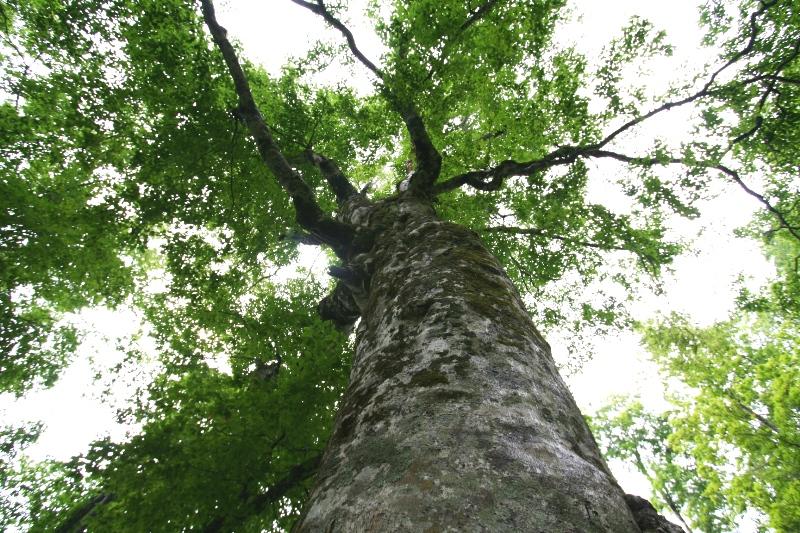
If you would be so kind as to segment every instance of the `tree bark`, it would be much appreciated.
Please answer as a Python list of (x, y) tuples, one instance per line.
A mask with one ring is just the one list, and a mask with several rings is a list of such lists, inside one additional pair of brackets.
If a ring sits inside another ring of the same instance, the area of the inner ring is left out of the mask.
[(640, 532), (622, 491), (611, 475), (582, 416), (556, 368), (548, 346), (534, 326), (514, 285), (474, 232), (438, 219), (428, 203), (402, 196), (398, 199), (351, 208), (348, 223), (377, 232), (372, 249), (353, 258), (347, 266), (367, 273), (367, 291), (359, 301), (361, 315), (349, 388), (342, 399), (335, 428), (320, 467), (317, 482), (295, 531), (306, 532), (478, 531), (551, 532)]

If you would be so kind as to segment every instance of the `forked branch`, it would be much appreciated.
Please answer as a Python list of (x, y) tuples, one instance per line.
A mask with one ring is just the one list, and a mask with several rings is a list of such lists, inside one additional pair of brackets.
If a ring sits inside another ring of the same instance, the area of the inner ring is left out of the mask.
[(312, 2), (304, 0), (290, 0), (296, 4), (305, 8), (320, 16), (344, 36), (351, 52), (363, 65), (375, 75), (378, 80), (381, 93), (400, 116), (405, 124), (413, 147), (416, 161), (415, 172), (411, 179), (410, 190), (429, 195), (434, 182), (438, 179), (441, 168), (441, 156), (432, 141), (421, 117), (414, 103), (410, 99), (402, 97), (390, 88), (386, 74), (370, 60), (366, 56), (357, 46), (353, 34), (346, 25), (329, 11), (323, 0), (316, 0)]
[[(434, 186), (433, 193), (439, 194), (467, 185), (482, 191), (493, 191), (501, 188), (505, 179), (512, 176), (530, 176), (555, 166), (571, 164), (579, 158), (610, 158), (640, 166), (649, 166), (678, 164), (688, 166), (698, 166), (720, 171), (742, 188), (745, 192), (759, 201), (780, 222), (780, 228), (785, 229), (800, 241), (799, 228), (790, 225), (784, 214), (763, 196), (752, 189), (744, 182), (738, 172), (720, 163), (689, 161), (682, 158), (670, 158), (634, 157), (603, 149), (623, 133), (665, 111), (689, 104), (714, 93), (714, 85), (719, 76), (730, 67), (754, 51), (759, 31), (758, 20), (768, 9), (776, 4), (777, 0), (767, 2), (761, 2), (760, 8), (752, 13), (749, 18), (750, 31), (745, 45), (714, 71), (699, 90), (684, 98), (664, 103), (645, 114), (630, 120), (618, 127), (598, 142), (583, 146), (562, 146), (540, 158), (525, 162), (506, 160), (492, 168), (466, 172), (452, 177)], [(800, 55), (800, 41), (797, 41), (789, 55), (780, 62), (772, 73), (749, 78), (742, 83), (749, 83), (765, 80), (769, 82), (756, 106), (757, 112), (762, 109), (769, 95), (773, 93), (777, 82), (792, 83), (799, 81), (782, 76), (783, 69)], [(732, 140), (730, 146), (740, 143), (757, 132), (764, 122), (758, 114), (753, 127)]]
[(472, 171), (455, 176), (435, 186), (434, 194), (445, 192), (465, 185), (469, 185), (480, 190), (495, 190), (500, 188), (505, 178), (516, 175), (527, 176), (554, 166), (572, 163), (578, 158), (605, 147), (624, 132), (665, 111), (686, 105), (711, 94), (711, 90), (718, 77), (734, 64), (754, 51), (759, 29), (757, 22), (759, 17), (778, 1), (773, 0), (769, 2), (763, 2), (760, 8), (751, 14), (749, 19), (750, 31), (746, 45), (738, 51), (713, 73), (698, 91), (682, 99), (667, 102), (638, 117), (630, 120), (620, 126), (596, 143), (580, 147), (560, 147), (539, 159), (526, 162), (505, 161), (490, 169)]
[(711, 94), (711, 90), (718, 77), (725, 71), (740, 60), (754, 51), (759, 29), (757, 21), (768, 9), (776, 4), (777, 0), (766, 2), (761, 2), (761, 7), (752, 13), (749, 18), (750, 32), (746, 45), (739, 50), (715, 71), (711, 75), (703, 86), (693, 94), (679, 100), (668, 102), (654, 109), (647, 113), (629, 121), (622, 125), (592, 147), (601, 148), (607, 145), (619, 135), (654, 116), (668, 110), (686, 105)]
[(290, 165), (275, 142), (254, 100), (249, 83), (235, 51), (227, 36), (227, 32), (217, 21), (212, 0), (201, 0), (203, 17), (214, 41), (222, 54), (234, 84), (239, 103), (237, 114), (245, 123), (258, 148), (259, 154), (263, 162), (277, 178), (280, 185), (289, 195), (295, 207), (297, 222), (308, 231), (319, 237), (321, 241), (332, 246), (338, 253), (350, 244), (354, 231), (350, 226), (332, 219), (324, 213), (317, 202), (312, 190), (302, 178)]

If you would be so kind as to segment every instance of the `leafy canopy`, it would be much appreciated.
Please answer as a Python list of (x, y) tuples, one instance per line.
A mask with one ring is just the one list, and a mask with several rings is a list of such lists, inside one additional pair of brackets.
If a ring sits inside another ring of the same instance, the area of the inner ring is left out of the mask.
[[(371, 198), (391, 198), (411, 167), (441, 217), (477, 230), (520, 288), (536, 302), (531, 311), (545, 329), (556, 325), (586, 332), (622, 324), (627, 320), (624, 304), (645, 280), (653, 281), (680, 249), (665, 236), (670, 215), (693, 216), (708, 183), (720, 175), (751, 192), (764, 205), (773, 235), (797, 235), (790, 221), (797, 104), (798, 22), (789, 1), (743, 2), (737, 14), (720, 1), (703, 11), (722, 56), (702, 78), (652, 104), (642, 90), (627, 88), (623, 70), (631, 62), (672, 51), (664, 37), (651, 23), (636, 18), (607, 49), (600, 69), (556, 37), (568, 14), (561, 0), (412, 1), (372, 2), (369, 16), (387, 51), (371, 59), (339, 33), (349, 34), (344, 3), (294, 1), (334, 28), (328, 39), (274, 77), (243, 59), (208, 13), (183, 0), (108, 1), (2, 0), (0, 4), (0, 189), (0, 301), (2, 308), (0, 388), (16, 395), (53, 383), (74, 354), (80, 333), (66, 319), (91, 305), (135, 307), (145, 318), (154, 351), (130, 347), (118, 370), (154, 367), (119, 418), (142, 428), (125, 442), (101, 441), (73, 461), (32, 464), (15, 458), (32, 433), (10, 429), (3, 521), (37, 530), (279, 530), (289, 527), (299, 510), (346, 380), (350, 349), (348, 338), (318, 317), (315, 308), (327, 288), (305, 275), (275, 275), (298, 256), (298, 242), (329, 242), (338, 193), (322, 160), (333, 162), (356, 190), (371, 184)], [(625, 149), (641, 130), (671, 108), (694, 105), (704, 118), (694, 137), (678, 147), (658, 142), (635, 153)], [(374, 91), (316, 84), (315, 76), (332, 55), (352, 57), (375, 76)], [(628, 198), (628, 208), (611, 208), (589, 193), (594, 179)], [(609, 160), (631, 171), (591, 177), (587, 161)], [(747, 186), (750, 174), (768, 169), (761, 195)], [(246, 107), (248, 90), (257, 109)]]

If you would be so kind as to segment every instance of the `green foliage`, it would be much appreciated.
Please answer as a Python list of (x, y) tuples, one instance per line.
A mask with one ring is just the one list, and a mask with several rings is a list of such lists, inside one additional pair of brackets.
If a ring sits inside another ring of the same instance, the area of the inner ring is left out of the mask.
[[(706, 5), (703, 11), (703, 19), (708, 29), (708, 41), (723, 48), (729, 57), (735, 57), (737, 51), (747, 50), (743, 56), (742, 75), (734, 77), (713, 90), (711, 100), (706, 108), (705, 127), (711, 132), (733, 141), (735, 157), (752, 168), (770, 168), (764, 176), (763, 194), (774, 203), (782, 202), (791, 211), (790, 199), (797, 194), (796, 178), (797, 164), (796, 148), (800, 142), (800, 104), (800, 49), (797, 44), (800, 34), (800, 18), (792, 2), (766, 2), (767, 9), (759, 9), (762, 4), (747, 0), (736, 4), (714, 0)], [(760, 13), (754, 19), (758, 29), (757, 38), (750, 42), (752, 31), (751, 17), (741, 15), (750, 12)], [(731, 112), (737, 119), (733, 122), (722, 119)]]
[[(673, 392), (673, 410), (659, 415), (650, 414), (638, 403), (617, 402), (603, 409), (593, 421), (593, 429), (608, 457), (632, 460), (651, 483), (656, 496), (687, 516), (701, 531), (729, 531), (737, 515), (752, 510), (764, 517), (764, 525), (778, 532), (796, 531), (800, 525), (800, 477), (800, 387), (800, 359), (796, 350), (800, 339), (800, 325), (795, 307), (782, 305), (798, 272), (785, 268), (800, 252), (797, 241), (783, 239), (769, 248), (784, 274), (758, 296), (744, 292), (740, 307), (729, 320), (703, 328), (695, 327), (684, 317), (676, 315), (643, 328), (645, 342), (667, 378), (689, 386), (685, 393)], [(799, 299), (794, 291), (792, 301)]]
[(702, 475), (710, 469), (692, 454), (693, 447), (681, 439), (675, 428), (681, 426), (677, 411), (671, 411), (656, 415), (648, 412), (639, 401), (626, 398), (618, 397), (589, 418), (590, 426), (606, 458), (623, 461), (634, 466), (650, 483), (653, 491), (652, 504), (662, 512), (672, 512), (688, 528), (687, 519), (694, 527), (706, 533), (729, 531), (735, 525), (735, 514), (719, 492), (714, 490), (720, 481), (714, 476), (707, 477)]
[(18, 463), (25, 448), (37, 440), (42, 428), (40, 424), (31, 423), (18, 427), (7, 427), (0, 428), (0, 488), (0, 526), (5, 530), (24, 520), (26, 514), (25, 509), (25, 502), (20, 498), (14, 497), (13, 493), (8, 489), (20, 483), (21, 471)]
[(603, 52), (603, 63), (597, 73), (597, 85), (594, 93), (605, 100), (609, 104), (604, 116), (607, 120), (627, 115), (635, 115), (639, 113), (639, 104), (643, 103), (644, 98), (639, 88), (627, 89), (633, 94), (627, 95), (621, 93), (625, 67), (641, 57), (651, 57), (672, 54), (672, 47), (666, 43), (666, 33), (662, 31), (656, 31), (652, 23), (647, 20), (634, 16), (623, 30), (623, 35), (610, 43)]
[[(697, 390), (696, 396), (681, 400), (682, 415), (675, 422), (676, 440), (688, 442), (696, 461), (706, 466), (697, 475), (714, 481), (713, 489), (739, 512), (749, 508), (758, 510), (768, 517), (768, 525), (778, 531), (795, 531), (800, 524), (798, 509), (800, 486), (796, 472), (800, 471), (800, 432), (797, 427), (800, 398), (798, 387), (800, 362), (795, 349), (800, 338), (796, 321), (766, 316), (746, 315), (703, 329), (692, 328), (678, 316), (646, 333), (649, 345), (669, 375), (678, 377)], [(725, 465), (733, 472), (728, 475)]]
[[(119, 419), (140, 428), (121, 443), (101, 440), (88, 453), (66, 462), (32, 463), (17, 452), (36, 432), (10, 429), (2, 479), (8, 502), (3, 525), (37, 531), (69, 530), (82, 524), (95, 531), (286, 530), (299, 513), (310, 474), (297, 467), (310, 464), (324, 447), (349, 366), (349, 340), (318, 319), (314, 308), (327, 289), (311, 279), (276, 274), (298, 256), (290, 235), (298, 229), (288, 197), (263, 163), (237, 114), (237, 93), (194, 3), (184, 0), (0, 0), (0, 390), (18, 395), (52, 384), (74, 355), (79, 337), (66, 318), (94, 305), (137, 308), (147, 322), (144, 346), (133, 346), (113, 374), (103, 377), (112, 402), (117, 380), (128, 371), (147, 374)], [(442, 178), (601, 142), (604, 129), (616, 119), (639, 115), (645, 102), (641, 89), (626, 89), (625, 71), (634, 61), (671, 53), (663, 34), (645, 20), (634, 19), (607, 48), (601, 70), (593, 75), (578, 51), (559, 45), (553, 34), (565, 17), (564, 0), (371, 2), (371, 19), (387, 48), (381, 67), (386, 87), (364, 96), (350, 87), (319, 87), (312, 76), (321, 60), (349, 50), (327, 42), (272, 77), (261, 68), (242, 62), (260, 110), (284, 155), (310, 185), (324, 210), (335, 211), (334, 195), (303, 154), (309, 147), (335, 161), (358, 187), (373, 184), (374, 197), (390, 197), (412, 158), (411, 141), (387, 94), (413, 101), (445, 163)], [(558, 326), (575, 331), (575, 338), (628, 323), (625, 305), (643, 283), (655, 281), (681, 248), (667, 238), (667, 218), (676, 213), (691, 218), (709, 180), (708, 170), (730, 152), (749, 170), (766, 166), (769, 200), (790, 214), (795, 191), (786, 176), (795, 169), (797, 84), (745, 76), (796, 76), (797, 60), (786, 60), (797, 32), (797, 16), (782, 2), (765, 13), (763, 36), (745, 69), (715, 88), (703, 110), (709, 136), (732, 139), (749, 130), (760, 116), (760, 127), (727, 150), (709, 142), (685, 143), (683, 157), (691, 166), (682, 176), (662, 172), (646, 156), (631, 163), (642, 171), (602, 183), (622, 188), (631, 208), (612, 209), (593, 196), (588, 164), (579, 156), (560, 166), (508, 179), (500, 191), (449, 190), (434, 205), (441, 217), (478, 231), (523, 291), (538, 303), (532, 312), (544, 328)], [(658, 482), (697, 518), (721, 495), (693, 483), (681, 461), (661, 461), (662, 418), (625, 430), (649, 443)], [(755, 313), (796, 313), (797, 269), (792, 270), (783, 230), (768, 226), (787, 281), (766, 296), (743, 295), (743, 306)], [(737, 19), (715, 1), (705, 11), (714, 38), (729, 56), (747, 39), (729, 38)], [(698, 467), (710, 446), (672, 450)], [(771, 322), (763, 326), (785, 344), (794, 340), (794, 329)], [(740, 386), (770, 389), (778, 375), (756, 366), (761, 379)], [(744, 502), (763, 501), (753, 482), (737, 485)], [(651, 152), (658, 165), (672, 164), (669, 150), (659, 144)], [(590, 112), (592, 92), (609, 101), (603, 112)], [(652, 342), (672, 354), (676, 332)], [(788, 510), (775, 511), (774, 521), (791, 519)], [(714, 335), (720, 338), (742, 328), (732, 325)], [(781, 510), (793, 497), (787, 484)]]
[(56, 325), (52, 311), (28, 302), (12, 300), (8, 294), (0, 294), (0, 311), (3, 328), (0, 334), (0, 346), (3, 356), (0, 366), (0, 389), (20, 396), (35, 385), (50, 386), (57, 380), (59, 373), (76, 349), (78, 340), (74, 329), (67, 325)]
[(762, 171), (759, 190), (747, 190), (772, 212), (760, 215), (743, 233), (764, 240), (766, 251), (777, 267), (777, 279), (758, 293), (742, 288), (737, 309), (728, 320), (701, 329), (684, 317), (673, 315), (643, 328), (645, 342), (667, 378), (690, 387), (686, 393), (674, 393), (672, 410), (659, 416), (645, 412), (638, 403), (608, 406), (595, 421), (595, 428), (609, 456), (631, 459), (637, 454), (647, 458), (636, 462), (662, 500), (668, 495), (701, 531), (728, 531), (736, 515), (747, 511), (761, 518), (761, 525), (783, 533), (800, 529), (800, 475), (800, 402), (797, 346), (800, 333), (797, 259), (800, 255), (796, 183), (798, 86), (800, 20), (791, 2), (742, 2), (738, 5), (716, 1), (706, 4), (702, 17), (708, 28), (708, 42), (722, 46), (728, 59), (743, 62), (741, 75), (729, 77), (712, 88), (702, 111), (705, 130), (723, 140), (723, 145), (704, 144), (685, 147), (686, 156), (699, 163), (709, 156), (713, 162), (730, 155), (745, 169)]

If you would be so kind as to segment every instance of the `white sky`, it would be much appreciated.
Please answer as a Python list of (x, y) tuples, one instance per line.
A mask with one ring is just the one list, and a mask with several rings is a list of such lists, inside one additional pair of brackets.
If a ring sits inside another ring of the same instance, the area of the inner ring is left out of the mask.
[[(701, 227), (706, 228), (695, 242), (700, 255), (681, 256), (674, 264), (675, 274), (668, 277), (665, 296), (644, 295), (633, 312), (638, 319), (673, 310), (685, 312), (704, 325), (725, 318), (732, 307), (731, 283), (742, 271), (751, 275), (758, 284), (772, 273), (756, 243), (732, 237), (732, 230), (746, 223), (758, 206), (736, 186), (726, 183), (723, 195), (703, 206), (701, 219), (675, 227), (676, 234), (694, 238)], [(34, 458), (49, 455), (64, 459), (83, 451), (91, 440), (110, 431), (119, 438), (125, 430), (115, 425), (112, 408), (97, 401), (97, 388), (91, 384), (94, 366), (108, 367), (121, 355), (100, 339), (91, 339), (81, 347), (80, 356), (55, 387), (16, 402), (0, 397), (0, 410), (6, 424), (41, 418), (48, 426), (39, 443), (30, 450)], [(696, 24), (699, 0), (674, 0), (667, 2), (632, 0), (578, 0), (571, 3), (584, 16), (561, 35), (565, 41), (574, 41), (587, 56), (596, 58), (601, 47), (618, 34), (631, 15), (638, 14), (654, 22), (658, 29), (666, 29), (669, 42), (675, 45), (675, 56), (669, 63), (656, 65), (661, 75), (650, 78), (651, 86), (665, 87), (677, 77), (687, 77), (702, 63), (703, 53), (698, 44), (702, 35)], [(229, 35), (240, 42), (247, 56), (275, 74), (290, 55), (302, 55), (323, 32), (329, 31), (318, 17), (286, 0), (227, 0), (217, 6), (219, 22), (228, 29)], [(635, 335), (626, 333), (598, 341), (596, 353), (580, 374), (567, 378), (580, 407), (589, 414), (605, 403), (610, 394), (640, 393), (645, 403), (657, 408), (663, 405), (663, 391), (654, 364), (645, 358)], [(84, 312), (79, 318), (110, 338), (133, 335), (137, 326), (135, 316), (100, 310)], [(380, 43), (357, 19), (350, 23), (360, 47), (376, 63), (380, 58)], [(370, 79), (364, 68), (336, 69), (326, 73), (326, 81), (348, 80), (361, 87), (369, 87)], [(687, 125), (684, 116), (674, 112), (671, 117), (659, 117), (658, 135), (682, 137)], [(642, 478), (612, 464), (624, 489), (645, 496), (650, 490)], [(367, 0), (354, 0), (352, 13), (360, 13)], [(557, 338), (550, 338), (556, 357), (562, 356)], [(317, 252), (305, 253), (307, 263), (312, 261)]]

